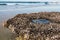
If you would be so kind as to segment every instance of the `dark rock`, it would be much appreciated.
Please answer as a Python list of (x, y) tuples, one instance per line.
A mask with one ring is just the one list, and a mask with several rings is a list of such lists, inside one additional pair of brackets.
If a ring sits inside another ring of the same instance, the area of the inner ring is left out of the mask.
[[(10, 29), (10, 30), (18, 35), (19, 36), (16, 36), (21, 38), (18, 40), (60, 40), (60, 13), (58, 12), (39, 12), (41, 13), (37, 13), (25, 14), (19, 14), (15, 16), (15, 17), (8, 20), (7, 21), (4, 26)], [(49, 21), (49, 23), (33, 23), (32, 20), (37, 20), (35, 19), (41, 20), (39, 19), (44, 19)], [(23, 37), (23, 38), (22, 39), (22, 37)]]

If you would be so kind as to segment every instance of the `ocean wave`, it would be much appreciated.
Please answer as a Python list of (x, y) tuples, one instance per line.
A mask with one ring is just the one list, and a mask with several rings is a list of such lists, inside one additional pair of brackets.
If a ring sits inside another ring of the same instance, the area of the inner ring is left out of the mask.
[(3, 4), (10, 5), (45, 5), (49, 2), (0, 2), (1, 5), (5, 5)]

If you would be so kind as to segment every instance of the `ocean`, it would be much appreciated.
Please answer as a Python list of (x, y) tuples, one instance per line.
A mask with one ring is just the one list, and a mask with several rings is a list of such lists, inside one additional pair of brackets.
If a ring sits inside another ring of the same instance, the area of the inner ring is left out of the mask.
[[(48, 4), (47, 6), (46, 4), (43, 3), (41, 4), (41, 3), (18, 3), (18, 4), (15, 3), (7, 3), (7, 5), (0, 5), (0, 40), (10, 40), (10, 38), (12, 34), (10, 34), (11, 32), (9, 30), (3, 27), (3, 22), (7, 20), (10, 18), (14, 17), (16, 15), (18, 14), (28, 13), (29, 14), (29, 13), (35, 13), (35, 12), (60, 12), (60, 5), (57, 5), (57, 4), (50, 4), (50, 5)], [(18, 4), (20, 4), (18, 5)]]

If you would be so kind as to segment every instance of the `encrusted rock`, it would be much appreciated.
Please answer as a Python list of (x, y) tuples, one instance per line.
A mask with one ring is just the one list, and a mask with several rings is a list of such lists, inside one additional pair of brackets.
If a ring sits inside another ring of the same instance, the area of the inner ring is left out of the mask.
[[(11, 30), (13, 30), (11, 31), (17, 34), (17, 40), (60, 40), (60, 13), (58, 12), (39, 12), (41, 13), (37, 13), (23, 14), (19, 14), (15, 16), (15, 17), (8, 20), (7, 21), (4, 26), (10, 29)], [(44, 24), (40, 23), (33, 23), (32, 20), (36, 20), (37, 18), (37, 20), (44, 19), (49, 21), (49, 23), (42, 23)]]

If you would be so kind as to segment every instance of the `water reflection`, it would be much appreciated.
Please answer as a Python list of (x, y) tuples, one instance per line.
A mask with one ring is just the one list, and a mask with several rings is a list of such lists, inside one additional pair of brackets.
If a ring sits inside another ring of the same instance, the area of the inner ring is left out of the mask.
[(33, 23), (44, 24), (50, 23), (50, 21), (45, 19), (34, 19), (36, 20), (32, 20)]

